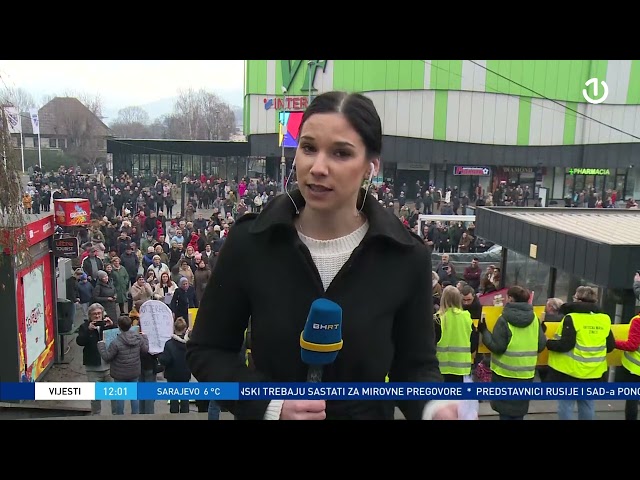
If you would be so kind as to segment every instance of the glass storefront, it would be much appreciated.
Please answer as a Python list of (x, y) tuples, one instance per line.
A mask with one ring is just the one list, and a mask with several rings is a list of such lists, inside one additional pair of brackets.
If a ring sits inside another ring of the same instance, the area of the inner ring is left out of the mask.
[(549, 286), (549, 279), (550, 267), (536, 260), (512, 250), (507, 250), (506, 272), (503, 272), (506, 287), (518, 285), (534, 292), (533, 305), (545, 305), (547, 300), (547, 294)]
[[(565, 171), (563, 194), (563, 198), (569, 196), (573, 197), (584, 190), (589, 191), (593, 189), (604, 199), (608, 191), (616, 191), (618, 200), (628, 198), (628, 192), (633, 192), (633, 186), (628, 185), (628, 169), (585, 169), (567, 168)], [(593, 174), (590, 172), (604, 173), (606, 174)]]
[(475, 191), (478, 185), (483, 185), (483, 191), (486, 193), (487, 186), (491, 185), (491, 170), (488, 175), (469, 175), (465, 174), (455, 175), (451, 166), (443, 165), (433, 165), (431, 172), (431, 180), (437, 189), (449, 188), (453, 189), (457, 188), (460, 195), (465, 194), (473, 201), (475, 198)]
[(264, 157), (219, 157), (188, 155), (162, 154), (113, 154), (113, 167), (116, 174), (122, 171), (127, 172), (133, 176), (150, 177), (162, 171), (167, 172), (171, 175), (172, 181), (177, 182), (181, 181), (182, 177), (189, 174), (196, 175), (202, 173), (230, 179), (264, 173), (265, 165)]

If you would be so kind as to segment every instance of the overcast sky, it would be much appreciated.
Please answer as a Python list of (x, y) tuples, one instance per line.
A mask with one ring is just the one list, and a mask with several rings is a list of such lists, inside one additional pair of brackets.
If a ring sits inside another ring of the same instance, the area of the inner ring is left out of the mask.
[(0, 87), (22, 88), (32, 95), (39, 107), (44, 95), (60, 95), (70, 91), (94, 95), (99, 93), (106, 109), (119, 109), (127, 106), (142, 105), (178, 95), (178, 90), (192, 88), (196, 90), (203, 89), (213, 93), (219, 93), (224, 98), (228, 95), (240, 98), (226, 99), (232, 103), (241, 104), (244, 78), (244, 60), (0, 60)]

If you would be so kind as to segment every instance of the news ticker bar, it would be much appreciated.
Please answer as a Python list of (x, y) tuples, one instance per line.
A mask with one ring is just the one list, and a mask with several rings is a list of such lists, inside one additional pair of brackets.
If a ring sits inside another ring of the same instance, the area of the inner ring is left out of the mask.
[(68, 382), (64, 383), (50, 382), (32, 383), (0, 383), (0, 400), (156, 400), (259, 400), (288, 399), (361, 400), (424, 400), (447, 399), (476, 400), (569, 400), (617, 400), (640, 399), (640, 384), (626, 383), (533, 383), (524, 385), (520, 383), (462, 383), (458, 384), (444, 383), (194, 383), (172, 383), (168, 382), (146, 383), (125, 382), (95, 383)]

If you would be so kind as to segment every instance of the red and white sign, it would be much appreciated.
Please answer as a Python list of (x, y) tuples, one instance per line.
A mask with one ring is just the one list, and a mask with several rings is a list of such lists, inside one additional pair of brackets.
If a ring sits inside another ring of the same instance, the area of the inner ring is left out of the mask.
[(90, 225), (90, 204), (89, 200), (81, 198), (68, 198), (66, 199), (58, 199), (54, 200), (55, 221), (57, 225), (64, 226), (75, 226)]
[(30, 246), (35, 244), (53, 235), (54, 231), (53, 220), (53, 216), (48, 216), (46, 217), (31, 223), (27, 225), (26, 229), (28, 242)]
[(488, 167), (484, 166), (454, 166), (454, 172), (453, 170), (454, 175), (477, 176), (488, 176), (492, 170)]
[[(18, 252), (17, 242), (24, 241), (23, 234), (29, 247), (34, 245), (54, 234), (54, 219), (53, 215), (48, 215), (26, 225), (24, 228), (12, 228), (6, 227), (0, 230), (0, 245), (6, 254)], [(9, 248), (12, 244), (13, 248)]]

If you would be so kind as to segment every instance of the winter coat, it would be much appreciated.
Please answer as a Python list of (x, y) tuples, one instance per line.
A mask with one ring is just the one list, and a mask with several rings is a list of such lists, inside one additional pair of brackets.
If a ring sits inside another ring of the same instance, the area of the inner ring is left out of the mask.
[(137, 380), (140, 376), (141, 372), (141, 353), (148, 352), (149, 348), (149, 342), (147, 336), (131, 329), (125, 332), (120, 332), (107, 349), (104, 341), (98, 342), (98, 349), (102, 358), (106, 361), (110, 363), (110, 373), (112, 378), (117, 381)]

